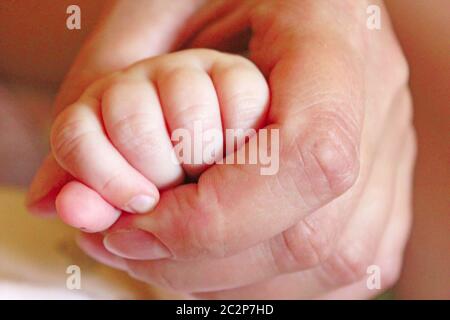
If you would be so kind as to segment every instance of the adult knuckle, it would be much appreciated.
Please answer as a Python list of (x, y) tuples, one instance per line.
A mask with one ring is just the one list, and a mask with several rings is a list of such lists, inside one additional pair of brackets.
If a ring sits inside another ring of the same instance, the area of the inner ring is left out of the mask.
[(187, 291), (187, 288), (182, 278), (176, 277), (175, 276), (173, 272), (172, 273), (170, 268), (158, 267), (153, 271), (153, 278), (156, 283), (157, 283), (161, 286), (174, 292), (180, 292)]
[(413, 114), (412, 99), (410, 91), (404, 88), (399, 91), (398, 95), (400, 96), (397, 103), (391, 107), (397, 109), (397, 125), (401, 127), (402, 129), (407, 130), (413, 126)]
[(278, 250), (272, 249), (273, 255), (280, 272), (289, 272), (307, 269), (317, 266), (324, 262), (328, 257), (332, 251), (333, 247), (333, 243), (328, 236), (321, 232), (305, 219), (293, 227), (285, 231), (281, 235), (281, 243), (282, 251)]
[[(353, 123), (347, 116), (335, 111), (331, 111), (325, 112), (321, 111), (319, 115), (313, 117), (307, 127), (298, 134), (294, 133), (294, 139), (290, 149), (291, 156), (296, 160), (296, 168), (300, 170), (299, 174), (295, 176), (304, 181), (309, 181), (308, 189), (320, 200), (324, 198), (328, 199), (337, 197), (354, 185), (359, 175), (359, 133)], [(296, 185), (301, 186), (305, 184), (300, 181)], [(302, 193), (306, 190), (298, 190)]]
[(328, 278), (328, 281), (335, 285), (345, 285), (357, 282), (363, 278), (367, 273), (367, 269), (369, 266), (374, 264), (375, 258), (374, 250), (355, 244), (353, 245), (343, 246), (330, 255), (330, 256), (322, 265)]
[(378, 72), (383, 76), (383, 82), (379, 84), (386, 86), (385, 92), (389, 92), (389, 90), (396, 90), (407, 87), (408, 82), (410, 73), (409, 66), (408, 62), (401, 49), (394, 41), (390, 41), (385, 44), (386, 50), (388, 50), (389, 54), (380, 57), (376, 57), (377, 61)]
[(391, 287), (395, 285), (400, 278), (402, 263), (401, 258), (396, 256), (394, 257), (387, 257), (385, 262), (381, 261), (380, 263), (381, 281), (381, 286), (386, 289)]
[(312, 139), (309, 151), (318, 162), (324, 177), (329, 183), (330, 190), (337, 196), (354, 184), (358, 174), (359, 166), (357, 152), (359, 147), (356, 136), (358, 136), (357, 130), (349, 117), (341, 112), (333, 111), (331, 112), (326, 112), (320, 115), (317, 120), (322, 123), (322, 128), (319, 128), (319, 132), (323, 130), (319, 135), (310, 137)]
[(134, 261), (128, 261), (127, 264), (127, 272), (129, 276), (135, 279), (140, 281), (147, 282), (149, 281), (148, 277), (146, 276)]
[(394, 51), (392, 62), (389, 69), (392, 77), (399, 86), (403, 87), (407, 85), (409, 78), (410, 71), (409, 69), (409, 65), (406, 58), (402, 52), (400, 48), (399, 48)]

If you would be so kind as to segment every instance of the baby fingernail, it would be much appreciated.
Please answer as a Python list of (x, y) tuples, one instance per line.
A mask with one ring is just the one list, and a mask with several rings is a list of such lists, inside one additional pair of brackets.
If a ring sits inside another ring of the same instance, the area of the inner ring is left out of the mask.
[(128, 208), (130, 212), (137, 213), (146, 213), (155, 207), (156, 203), (156, 199), (154, 197), (146, 195), (137, 195), (139, 196), (135, 196), (127, 205), (127, 209)]
[(150, 260), (168, 258), (172, 255), (164, 244), (162, 244), (160, 240), (150, 233), (140, 230), (121, 230), (123, 231), (118, 231), (108, 234), (104, 239), (104, 245), (107, 250), (114, 254), (127, 259)]

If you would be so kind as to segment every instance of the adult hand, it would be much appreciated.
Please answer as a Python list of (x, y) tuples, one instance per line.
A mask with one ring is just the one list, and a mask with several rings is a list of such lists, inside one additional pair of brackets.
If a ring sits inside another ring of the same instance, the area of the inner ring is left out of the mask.
[(275, 176), (261, 176), (258, 165), (216, 165), (202, 174), (198, 183), (180, 186), (163, 193), (157, 207), (147, 215), (126, 217), (105, 235), (85, 235), (79, 242), (84, 249), (99, 260), (127, 271), (136, 278), (178, 291), (216, 298), (308, 298), (317, 297), (364, 298), (380, 292), (367, 289), (365, 276), (367, 267), (374, 264), (380, 268), (382, 289), (390, 286), (398, 276), (403, 249), (409, 231), (411, 178), (415, 152), (414, 136), (411, 124), (411, 105), (407, 83), (407, 66), (396, 41), (381, 2), (381, 30), (366, 29), (366, 10), (369, 3), (349, 1), (319, 1), (297, 0), (269, 1), (221, 1), (210, 3), (197, 13), (185, 28), (190, 46), (237, 50), (236, 44), (244, 44), (251, 29), (250, 58), (266, 73), (272, 96), (267, 128), (280, 130), (280, 168)]

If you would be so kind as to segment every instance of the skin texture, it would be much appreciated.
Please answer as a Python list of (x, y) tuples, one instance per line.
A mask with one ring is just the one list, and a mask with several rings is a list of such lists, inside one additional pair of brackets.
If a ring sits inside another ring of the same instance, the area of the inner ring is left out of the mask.
[[(155, 187), (162, 190), (181, 184), (186, 176), (196, 177), (208, 168), (211, 158), (205, 158), (203, 163), (194, 164), (193, 159), (178, 163), (171, 139), (176, 130), (187, 130), (192, 138), (192, 143), (196, 140), (194, 126), (201, 124), (203, 130), (216, 130), (220, 135), (224, 130), (236, 128), (244, 130), (260, 128), (266, 115), (269, 97), (267, 85), (263, 76), (251, 62), (239, 56), (221, 53), (211, 50), (192, 49), (142, 61), (125, 70), (100, 79), (89, 86), (78, 100), (59, 114), (52, 128), (52, 153), (60, 166), (77, 178), (62, 189), (56, 200), (56, 208), (61, 219), (72, 226), (91, 232), (100, 232), (110, 227), (119, 217), (120, 212), (116, 207), (128, 212), (146, 213), (156, 205), (158, 195)], [(214, 154), (223, 153), (224, 138), (221, 134), (214, 142), (205, 141), (202, 150), (213, 150)], [(142, 180), (141, 174), (155, 185), (138, 187), (137, 181)], [(146, 194), (154, 198), (151, 203), (144, 203)], [(132, 199), (139, 199), (133, 206)], [(127, 195), (127, 184), (130, 191)]]
[[(366, 288), (366, 268), (374, 263), (381, 268), (382, 287), (387, 288), (395, 282), (399, 273), (403, 249), (407, 238), (411, 216), (410, 191), (415, 142), (411, 124), (411, 105), (407, 86), (408, 68), (389, 25), (386, 12), (382, 11), (383, 29), (375, 32), (365, 28), (367, 3), (348, 1), (245, 1), (211, 2), (195, 13), (174, 42), (188, 46), (240, 50), (249, 45), (250, 57), (270, 81), (271, 101), (266, 127), (280, 129), (281, 153), (280, 170), (276, 176), (264, 177), (259, 175), (255, 166), (214, 166), (203, 173), (197, 183), (172, 188), (163, 193), (157, 207), (146, 215), (124, 217), (105, 235), (85, 235), (80, 243), (87, 252), (104, 262), (125, 270), (139, 279), (180, 292), (193, 293), (200, 297), (223, 298), (231, 297), (262, 298), (368, 298), (380, 292)], [(93, 81), (100, 72), (90, 72), (93, 61), (98, 62), (103, 50), (94, 33), (69, 74), (58, 100), (59, 108), (70, 104), (80, 93), (82, 84)], [(53, 201), (47, 195), (57, 189), (66, 178), (50, 158), (36, 180), (41, 189), (31, 186), (30, 207)], [(117, 51), (107, 45), (109, 57), (113, 51), (124, 61), (119, 40)], [(118, 64), (107, 63), (95, 70), (116, 70)], [(112, 18), (101, 23), (110, 28), (116, 24)], [(168, 50), (154, 45), (152, 52)], [(104, 32), (100, 27), (97, 36), (109, 32), (106, 26)], [(248, 43), (249, 28), (253, 36)]]

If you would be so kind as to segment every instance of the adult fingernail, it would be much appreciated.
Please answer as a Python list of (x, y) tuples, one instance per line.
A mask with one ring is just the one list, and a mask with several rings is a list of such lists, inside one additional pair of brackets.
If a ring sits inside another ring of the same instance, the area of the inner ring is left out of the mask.
[(121, 257), (129, 259), (142, 260), (153, 260), (167, 258), (172, 256), (170, 252), (164, 244), (156, 237), (152, 234), (141, 230), (133, 229), (135, 230), (123, 230), (114, 232), (109, 234), (105, 237), (103, 242), (106, 249), (112, 253)]
[(100, 234), (87, 234), (83, 233), (76, 236), (76, 241), (79, 247), (88, 255), (99, 262), (107, 265), (111, 267), (125, 271), (127, 269), (127, 265), (125, 260), (119, 257), (114, 255), (105, 249), (103, 244), (101, 238)]
[(136, 196), (126, 205), (130, 212), (143, 214), (141, 213), (146, 213), (155, 207), (156, 203), (156, 199), (154, 197), (147, 195), (140, 195)]

